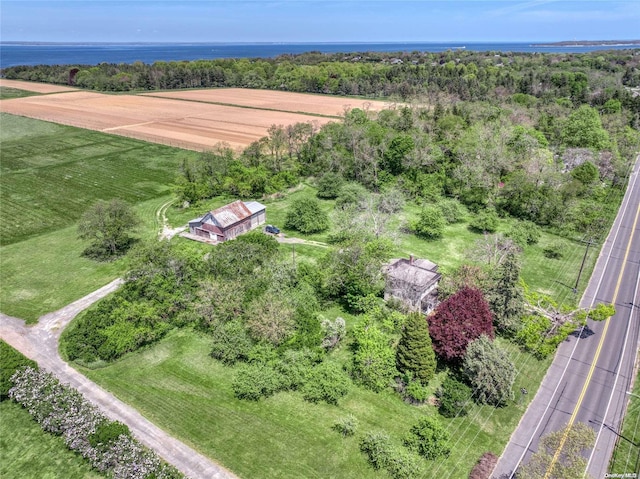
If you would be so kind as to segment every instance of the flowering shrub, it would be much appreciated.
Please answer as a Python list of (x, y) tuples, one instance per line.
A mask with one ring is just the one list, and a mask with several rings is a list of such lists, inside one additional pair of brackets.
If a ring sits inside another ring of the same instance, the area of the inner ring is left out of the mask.
[(183, 477), (176, 469), (162, 462), (157, 455), (126, 434), (121, 434), (116, 438), (111, 438), (106, 444), (102, 442), (96, 444), (93, 440), (95, 433), (111, 423), (99, 410), (76, 390), (60, 383), (52, 374), (29, 367), (18, 371), (11, 377), (12, 387), (9, 392), (9, 397), (24, 407), (45, 431), (62, 436), (68, 448), (76, 451), (88, 460), (94, 468), (116, 479), (140, 479), (152, 477), (158, 479), (177, 479)]

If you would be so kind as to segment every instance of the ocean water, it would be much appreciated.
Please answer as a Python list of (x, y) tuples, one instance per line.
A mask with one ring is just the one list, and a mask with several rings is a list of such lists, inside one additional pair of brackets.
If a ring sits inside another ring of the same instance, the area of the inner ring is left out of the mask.
[(0, 43), (0, 67), (7, 67), (19, 65), (52, 65), (61, 64), (94, 65), (101, 63), (133, 63), (137, 61), (150, 64), (159, 61), (186, 61), (204, 59), (229, 58), (266, 58), (284, 54), (295, 54), (313, 51), (328, 53), (347, 53), (371, 51), (386, 52), (414, 51), (437, 52), (459, 49), (478, 51), (547, 53), (551, 52), (580, 53), (608, 49), (631, 48), (625, 45), (609, 46), (541, 46), (530, 43), (490, 43), (448, 42), (446, 43), (308, 43), (212, 44), (193, 43), (165, 44), (150, 43), (146, 44), (48, 44)]

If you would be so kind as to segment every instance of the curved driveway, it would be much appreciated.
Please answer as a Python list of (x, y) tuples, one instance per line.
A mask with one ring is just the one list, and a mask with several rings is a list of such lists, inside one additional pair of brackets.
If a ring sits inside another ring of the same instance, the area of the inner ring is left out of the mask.
[(119, 287), (121, 280), (115, 280), (106, 286), (55, 312), (42, 316), (36, 325), (26, 326), (23, 320), (0, 314), (0, 338), (8, 343), (28, 357), (36, 361), (40, 367), (54, 374), (59, 380), (77, 389), (89, 400), (98, 406), (110, 418), (127, 424), (134, 435), (141, 443), (152, 449), (167, 462), (171, 464), (187, 476), (196, 479), (232, 479), (238, 477), (183, 443), (172, 437), (146, 419), (134, 409), (122, 402), (78, 372), (61, 359), (58, 353), (58, 340), (63, 329), (77, 314)]

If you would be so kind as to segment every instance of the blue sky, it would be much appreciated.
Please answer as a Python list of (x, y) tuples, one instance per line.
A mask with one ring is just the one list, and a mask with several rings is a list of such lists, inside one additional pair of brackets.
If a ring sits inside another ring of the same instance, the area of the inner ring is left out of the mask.
[(0, 40), (5, 41), (101, 42), (366, 42), (393, 41), (403, 42), (490, 41), (544, 41), (636, 39), (640, 37), (640, 1), (539, 0), (465, 1), (460, 0), (438, 1), (425, 0), (399, 1), (316, 1), (308, 0), (286, 1), (252, 1), (232, 0), (222, 1), (108, 0), (43, 1), (39, 0), (0, 0)]

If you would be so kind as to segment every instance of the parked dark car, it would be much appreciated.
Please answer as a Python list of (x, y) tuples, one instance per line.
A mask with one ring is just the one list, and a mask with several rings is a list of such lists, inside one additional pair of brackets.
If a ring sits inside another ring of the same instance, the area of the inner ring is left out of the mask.
[(275, 226), (271, 225), (267, 225), (265, 229), (266, 232), (275, 235), (280, 234), (280, 229)]

